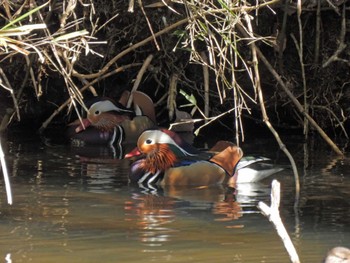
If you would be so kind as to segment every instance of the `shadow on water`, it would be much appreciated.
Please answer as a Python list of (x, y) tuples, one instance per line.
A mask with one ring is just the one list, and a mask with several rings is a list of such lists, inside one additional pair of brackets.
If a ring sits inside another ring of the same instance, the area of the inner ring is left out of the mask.
[[(256, 184), (240, 184), (235, 190), (223, 186), (207, 187), (169, 187), (162, 189), (139, 188), (128, 184), (129, 160), (109, 159), (120, 154), (119, 150), (102, 148), (95, 153), (89, 148), (76, 148), (68, 146), (47, 146), (38, 141), (23, 142), (8, 142), (5, 148), (15, 202), (11, 207), (6, 204), (4, 188), (1, 184), (0, 231), (0, 259), (15, 262), (162, 262), (289, 262), (289, 258), (273, 226), (259, 211), (256, 206), (259, 201), (270, 202), (270, 185), (272, 178)], [(306, 168), (302, 144), (291, 144), (300, 168), (302, 188), (298, 214), (294, 214), (294, 185), (292, 171), (288, 168), (274, 176), (282, 184), (281, 216), (298, 252), (302, 262), (320, 262), (329, 248), (340, 245), (349, 247), (350, 241), (350, 163), (348, 159), (338, 159), (325, 151), (311, 152)], [(287, 161), (262, 147), (253, 144), (246, 147), (247, 151), (255, 146), (255, 153), (267, 155), (287, 166)]]

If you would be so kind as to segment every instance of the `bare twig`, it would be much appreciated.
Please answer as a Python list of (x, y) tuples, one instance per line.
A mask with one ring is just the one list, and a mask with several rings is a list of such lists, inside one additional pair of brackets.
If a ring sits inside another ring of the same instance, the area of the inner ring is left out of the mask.
[(330, 64), (335, 61), (339, 61), (346, 62), (349, 66), (350, 64), (350, 63), (348, 60), (340, 59), (339, 56), (343, 51), (346, 47), (345, 41), (346, 29), (346, 10), (344, 5), (342, 15), (341, 30), (339, 40), (339, 45), (337, 49), (333, 55), (325, 62), (323, 63), (322, 67), (324, 68), (330, 65)]
[(151, 62), (153, 58), (153, 56), (152, 54), (147, 57), (138, 73), (135, 81), (131, 91), (130, 96), (128, 100), (127, 105), (126, 105), (128, 108), (131, 107), (133, 99), (132, 94), (133, 92), (137, 90), (141, 82), (143, 76)]
[[(304, 98), (303, 103), (305, 113), (308, 114), (309, 112), (309, 108), (307, 100), (307, 87), (306, 80), (304, 63), (303, 52), (303, 28), (301, 18), (302, 9), (302, 5), (301, 0), (297, 0), (297, 13), (299, 32), (299, 45), (296, 40), (292, 35), (293, 38), (298, 52), (301, 69), (301, 72), (303, 84), (303, 92)], [(306, 140), (308, 137), (309, 129), (309, 125), (308, 120), (304, 115), (304, 135)]]
[(270, 72), (274, 77), (284, 91), (296, 107), (298, 111), (306, 117), (310, 123), (310, 125), (314, 127), (320, 135), (330, 146), (338, 155), (344, 156), (344, 154), (322, 129), (310, 115), (305, 112), (303, 107), (297, 99), (288, 88), (286, 84), (285, 84), (280, 76), (274, 69), (260, 50), (256, 46), (256, 50), (258, 55), (260, 59), (265, 65)]
[(316, 21), (315, 32), (316, 30), (315, 37), (315, 47), (314, 60), (314, 64), (317, 65), (318, 65), (319, 61), (320, 47), (321, 27), (321, 0), (317, 0), (317, 6), (316, 17)]
[[(17, 99), (14, 93), (13, 88), (12, 88), (10, 83), (6, 75), (3, 71), (1, 67), (0, 68), (0, 77), (1, 75), (0, 81), (0, 85), (5, 89), (10, 92), (11, 98), (12, 98), (15, 109), (17, 115), (17, 119), (20, 120), (20, 116), (18, 104)], [(5, 84), (3, 82), (4, 80)]]
[(133, 13), (134, 11), (134, 0), (129, 0), (129, 3), (128, 12)]
[(146, 20), (150, 31), (153, 37), (155, 45), (158, 51), (160, 50), (160, 48), (155, 36), (150, 22), (144, 9), (143, 5), (142, 0), (138, 0), (139, 5)]
[(6, 164), (5, 157), (1, 144), (1, 139), (0, 141), (0, 159), (2, 170), (3, 175), (5, 183), (6, 192), (7, 196), (7, 201), (10, 205), (13, 203), (11, 187), (9, 178)]
[[(257, 54), (258, 49), (253, 41), (250, 46), (251, 48), (253, 60), (253, 67), (255, 74), (255, 87), (257, 91), (260, 107), (262, 113), (262, 117), (264, 122), (274, 136), (279, 145), (280, 149), (285, 153), (289, 160), (292, 166), (295, 182), (295, 207), (297, 207), (299, 203), (300, 193), (300, 187), (299, 176), (297, 168), (294, 159), (282, 141), (279, 135), (270, 122), (266, 111), (265, 106), (262, 90), (258, 65), (258, 61)], [(248, 28), (252, 34), (252, 27), (249, 15), (247, 13), (245, 16)]]
[(176, 72), (172, 73), (170, 77), (169, 84), (168, 94), (167, 103), (168, 115), (170, 120), (173, 119), (176, 109), (176, 104), (177, 88), (178, 78), (179, 80), (179, 76)]
[[(87, 79), (97, 78), (105, 73), (111, 66), (115, 64), (117, 60), (118, 60), (130, 52), (146, 44), (151, 41), (156, 37), (160, 36), (168, 32), (173, 30), (178, 27), (187, 23), (191, 19), (196, 17), (192, 17), (190, 18), (186, 18), (181, 20), (159, 31), (152, 36), (148, 37), (145, 39), (133, 45), (119, 53), (108, 62), (99, 72), (90, 74), (83, 74), (73, 71), (72, 76), (77, 77), (81, 77)], [(231, 12), (241, 11), (245, 11), (247, 12), (256, 10), (260, 8), (276, 4), (280, 2), (280, 0), (271, 0), (271, 1), (263, 3), (259, 5), (252, 6), (236, 7), (230, 8)], [(227, 9), (219, 9), (215, 10), (211, 10), (212, 13), (219, 13), (224, 11)]]
[[(209, 108), (210, 110), (209, 101), (209, 68), (206, 62), (203, 66), (202, 64), (203, 73), (204, 85), (204, 113), (206, 117), (209, 117)], [(207, 63), (207, 57), (205, 52), (201, 52), (201, 56), (205, 63), (206, 61)]]
[(344, 122), (341, 122), (341, 121), (337, 116), (332, 110), (325, 106), (317, 105), (313, 105), (313, 108), (317, 108), (325, 110), (329, 112), (338, 123), (342, 130), (346, 138), (349, 139), (349, 137), (346, 130), (344, 126)]
[(271, 199), (271, 205), (270, 207), (263, 202), (258, 202), (258, 207), (266, 217), (268, 217), (269, 221), (273, 223), (276, 229), (278, 234), (282, 240), (285, 247), (290, 257), (292, 263), (300, 263), (299, 257), (295, 248), (293, 244), (283, 223), (279, 213), (280, 197), (280, 183), (276, 180), (272, 180)]

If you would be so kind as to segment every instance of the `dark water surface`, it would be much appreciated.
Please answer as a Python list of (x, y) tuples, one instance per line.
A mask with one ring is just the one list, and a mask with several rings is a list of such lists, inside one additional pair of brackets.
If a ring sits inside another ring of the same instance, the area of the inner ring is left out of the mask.
[[(314, 145), (307, 157), (303, 144), (290, 142), (288, 146), (297, 162), (302, 184), (301, 198), (298, 210), (294, 210), (294, 184), (292, 171), (287, 169), (258, 184), (240, 185), (234, 193), (224, 187), (160, 189), (156, 191), (128, 186), (129, 161), (90, 160), (92, 149), (78, 149), (70, 146), (48, 145), (36, 140), (13, 140), (4, 138), (3, 142), (10, 175), (14, 199), (13, 206), (7, 205), (4, 185), (1, 179), (0, 192), (0, 262), (202, 262), (289, 262), (289, 258), (272, 224), (259, 211), (256, 206), (260, 200), (270, 205), (270, 185), (273, 178), (279, 179), (282, 187), (281, 216), (303, 263), (321, 262), (328, 249), (334, 246), (350, 246), (350, 160), (336, 158), (326, 146)], [(289, 165), (283, 153), (279, 152), (274, 140), (243, 145), (245, 153), (258, 153), (278, 160), (280, 164)]]

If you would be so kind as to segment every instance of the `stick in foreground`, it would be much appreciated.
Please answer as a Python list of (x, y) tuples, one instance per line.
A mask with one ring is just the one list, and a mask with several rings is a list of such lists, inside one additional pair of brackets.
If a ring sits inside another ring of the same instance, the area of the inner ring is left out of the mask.
[(4, 178), (6, 191), (7, 195), (7, 200), (8, 204), (12, 205), (12, 196), (10, 183), (5, 160), (4, 155), (1, 144), (1, 139), (0, 142), (0, 160), (3, 174)]
[(285, 247), (290, 257), (292, 263), (300, 263), (299, 257), (293, 244), (284, 226), (279, 213), (280, 195), (280, 184), (277, 180), (273, 180), (272, 184), (271, 197), (271, 205), (270, 207), (263, 202), (259, 202), (258, 207), (262, 212), (274, 225), (276, 229), (278, 234), (282, 240)]

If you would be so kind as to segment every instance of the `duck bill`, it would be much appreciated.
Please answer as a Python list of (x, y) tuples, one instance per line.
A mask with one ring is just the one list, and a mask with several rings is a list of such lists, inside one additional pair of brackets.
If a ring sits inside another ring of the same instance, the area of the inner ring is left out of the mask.
[(80, 120), (82, 121), (78, 120), (79, 122), (78, 126), (75, 128), (75, 132), (78, 133), (84, 130), (91, 125), (91, 122), (87, 119), (84, 119)]
[(133, 157), (142, 155), (142, 154), (136, 146), (133, 150), (126, 154), (125, 153), (125, 158), (131, 158)]

